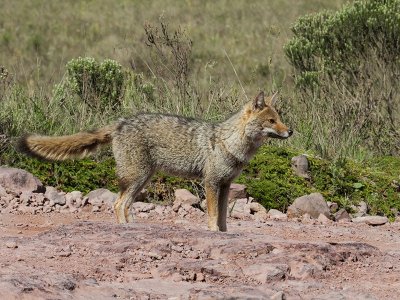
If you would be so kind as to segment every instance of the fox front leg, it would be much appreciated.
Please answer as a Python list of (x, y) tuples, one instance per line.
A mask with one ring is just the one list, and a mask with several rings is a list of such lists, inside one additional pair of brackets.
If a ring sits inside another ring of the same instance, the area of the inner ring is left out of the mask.
[(219, 190), (217, 185), (211, 182), (206, 182), (205, 184), (206, 196), (207, 209), (208, 217), (208, 226), (209, 230), (214, 231), (219, 231), (218, 222), (218, 194)]
[(214, 231), (226, 231), (227, 229), (226, 223), (227, 211), (228, 194), (229, 188), (229, 184), (216, 183), (212, 181), (206, 181), (205, 186), (208, 217), (208, 226), (209, 230)]

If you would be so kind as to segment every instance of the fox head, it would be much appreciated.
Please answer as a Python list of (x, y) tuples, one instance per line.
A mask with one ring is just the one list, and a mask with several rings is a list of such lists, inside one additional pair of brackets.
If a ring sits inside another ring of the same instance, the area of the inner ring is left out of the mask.
[(288, 128), (285, 124), (281, 122), (280, 118), (274, 107), (277, 97), (277, 93), (267, 99), (264, 98), (264, 92), (260, 92), (254, 100), (247, 105), (246, 104), (244, 115), (245, 128), (244, 130), (246, 135), (256, 141), (261, 141), (269, 137), (274, 138), (285, 139), (289, 137), (293, 134), (292, 130)]

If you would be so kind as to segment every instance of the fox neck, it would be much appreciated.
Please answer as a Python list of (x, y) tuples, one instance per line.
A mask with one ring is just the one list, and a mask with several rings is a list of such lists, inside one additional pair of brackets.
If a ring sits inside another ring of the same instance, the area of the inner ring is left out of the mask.
[(246, 163), (251, 159), (263, 142), (259, 141), (255, 141), (249, 138), (245, 133), (245, 125), (242, 120), (242, 110), (225, 121), (219, 124), (219, 133), (221, 140), (224, 144), (227, 150), (233, 155), (241, 162)]

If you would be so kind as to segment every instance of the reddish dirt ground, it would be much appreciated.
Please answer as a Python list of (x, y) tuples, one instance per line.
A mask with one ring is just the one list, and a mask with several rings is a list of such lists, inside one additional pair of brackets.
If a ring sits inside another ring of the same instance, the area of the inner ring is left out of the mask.
[(0, 299), (239, 299), (399, 299), (400, 281), (400, 222), (375, 227), (354, 223), (305, 224), (295, 221), (272, 221), (229, 220), (227, 233), (207, 232), (205, 218), (168, 220), (140, 219), (130, 224), (118, 225), (110, 213), (70, 213), (33, 214), (0, 214)]

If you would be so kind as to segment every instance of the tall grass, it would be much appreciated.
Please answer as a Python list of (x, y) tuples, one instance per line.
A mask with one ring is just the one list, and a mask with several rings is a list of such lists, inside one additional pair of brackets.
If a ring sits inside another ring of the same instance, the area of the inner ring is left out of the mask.
[(291, 117), (302, 129), (308, 145), (324, 157), (332, 158), (343, 157), (362, 158), (366, 155), (400, 155), (400, 90), (398, 82), (400, 71), (400, 16), (398, 12), (400, 8), (400, 0), (388, 1), (356, 1), (345, 6), (337, 12), (327, 12), (301, 17), (292, 28), (294, 36), (284, 48), (295, 70), (296, 88), (298, 94), (293, 103), (293, 111), (297, 114), (301, 113), (303, 118)]

